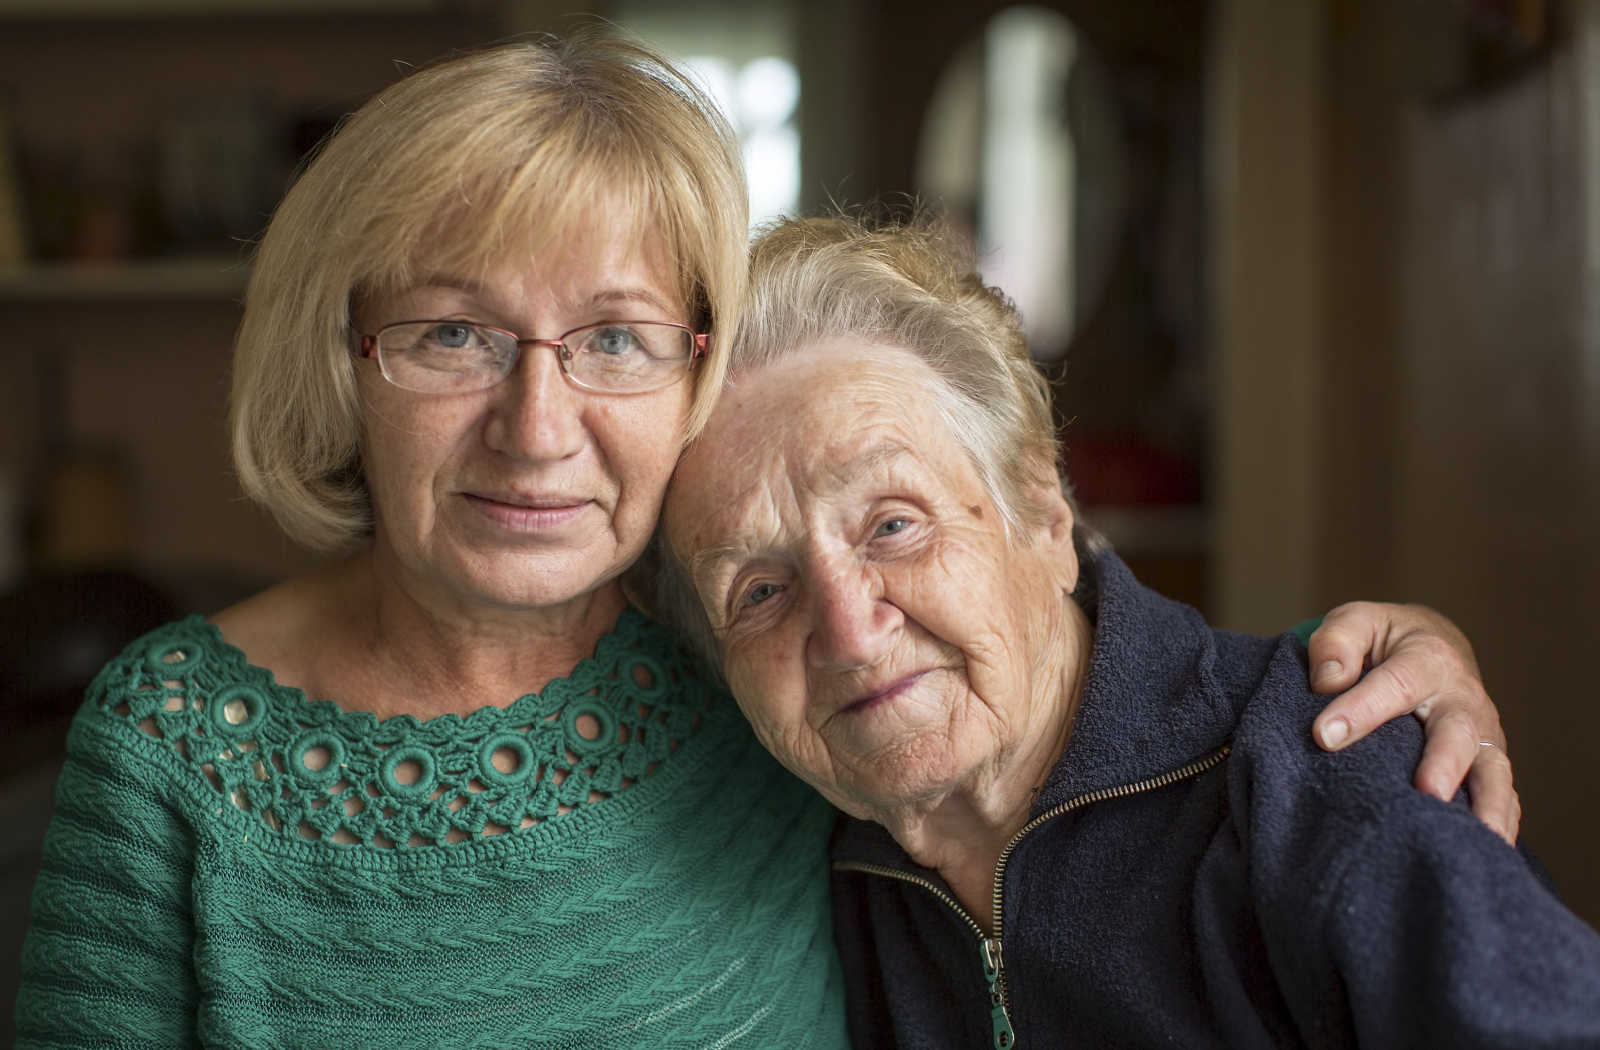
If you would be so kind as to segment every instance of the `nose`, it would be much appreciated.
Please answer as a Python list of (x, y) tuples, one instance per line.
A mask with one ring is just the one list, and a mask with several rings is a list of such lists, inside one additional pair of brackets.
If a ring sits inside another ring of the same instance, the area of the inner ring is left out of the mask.
[(822, 670), (847, 670), (873, 666), (887, 655), (904, 618), (898, 607), (883, 594), (881, 578), (853, 560), (842, 559), (837, 563), (814, 573), (810, 597), (811, 613), (811, 632), (807, 642), (807, 660), (812, 667)]
[(587, 437), (583, 416), (586, 396), (564, 378), (557, 355), (559, 348), (548, 342), (529, 340), (524, 342), (514, 371), (492, 390), (493, 403), (486, 429), (486, 442), (495, 450), (521, 459), (545, 461), (564, 459), (581, 450)]

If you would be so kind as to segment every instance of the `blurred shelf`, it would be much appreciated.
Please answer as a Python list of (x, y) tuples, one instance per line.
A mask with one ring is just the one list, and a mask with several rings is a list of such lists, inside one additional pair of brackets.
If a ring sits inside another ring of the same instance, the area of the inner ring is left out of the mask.
[(1184, 556), (1205, 554), (1210, 548), (1210, 515), (1204, 505), (1153, 506), (1100, 506), (1083, 508), (1083, 516), (1087, 524), (1101, 532), (1122, 555), (1129, 556)]
[(241, 300), (248, 275), (248, 262), (237, 256), (216, 256), (139, 260), (120, 263), (41, 263), (0, 270), (0, 302), (77, 302), (143, 300)]

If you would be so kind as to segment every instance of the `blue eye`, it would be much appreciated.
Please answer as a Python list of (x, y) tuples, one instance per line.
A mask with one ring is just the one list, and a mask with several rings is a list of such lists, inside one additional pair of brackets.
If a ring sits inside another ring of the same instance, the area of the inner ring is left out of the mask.
[(463, 349), (473, 344), (478, 338), (473, 326), (453, 323), (443, 323), (434, 326), (422, 335), (420, 342), (444, 349)]
[(874, 531), (874, 537), (893, 535), (909, 527), (909, 520), (901, 518), (893, 518), (881, 522)]
[(782, 587), (776, 584), (763, 582), (752, 587), (745, 595), (742, 603), (744, 607), (752, 607), (762, 603), (781, 592)]
[(619, 324), (595, 329), (584, 342), (584, 349), (597, 352), (609, 356), (620, 356), (633, 353), (644, 349), (642, 342), (633, 329)]
[(460, 320), (424, 320), (386, 326), (376, 335), (377, 354), (386, 379), (404, 389), (427, 393), (457, 393), (488, 388), (503, 379), (518, 358), (518, 345), (514, 334)]

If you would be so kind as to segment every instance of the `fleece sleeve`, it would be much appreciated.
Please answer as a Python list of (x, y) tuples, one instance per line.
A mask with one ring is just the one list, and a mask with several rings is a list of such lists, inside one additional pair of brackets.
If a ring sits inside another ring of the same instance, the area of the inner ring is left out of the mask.
[(1229, 797), (1245, 837), (1251, 898), (1278, 984), (1308, 1044), (1387, 1047), (1518, 1048), (1600, 1048), (1600, 935), (1565, 907), (1520, 854), (1476, 821), (1462, 799), (1447, 805), (1413, 790), (1409, 779), (1423, 740), (1411, 719), (1389, 724), (1339, 754), (1320, 753), (1305, 730), (1321, 702), (1304, 687), (1300, 654), (1281, 648), (1261, 694), (1241, 721)]
[(194, 1047), (197, 987), (192, 964), (193, 925), (190, 898), (193, 840), (176, 807), (160, 799), (156, 772), (118, 743), (116, 731), (81, 715), (69, 741), (68, 756), (57, 786), (55, 814), (45, 839), (42, 864), (33, 895), (31, 924), (24, 944), (16, 1014), (17, 1048)]
[(1600, 1048), (1600, 935), (1567, 909), (1529, 867), (1524, 858), (1459, 809), (1436, 804), (1396, 805), (1379, 824), (1358, 834), (1335, 869), (1322, 922), (1334, 966), (1344, 981), (1360, 1045), (1537, 1048)]

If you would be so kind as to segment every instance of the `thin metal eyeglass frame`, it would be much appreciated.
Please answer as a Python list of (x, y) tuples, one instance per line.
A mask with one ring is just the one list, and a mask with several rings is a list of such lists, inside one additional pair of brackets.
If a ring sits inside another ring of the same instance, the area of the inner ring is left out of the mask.
[[(525, 338), (513, 331), (495, 326), (470, 322), (428, 318), (394, 322), (383, 326), (374, 334), (360, 333), (359, 356), (377, 360), (386, 382), (414, 393), (431, 393), (400, 386), (390, 377), (378, 353), (378, 338), (388, 329), (421, 324), (454, 324), (503, 334), (513, 339), (518, 352), (505, 373), (493, 383), (473, 390), (491, 389), (510, 376), (520, 362), (523, 346), (549, 346), (555, 351), (561, 373), (576, 388), (592, 393), (611, 396), (626, 396), (651, 393), (670, 387), (690, 374), (696, 362), (705, 357), (710, 333), (696, 333), (689, 326), (674, 322), (635, 320), (606, 320), (576, 327), (553, 339)], [(671, 382), (645, 390), (618, 391), (588, 386), (569, 371), (573, 353), (565, 341), (575, 333), (610, 326), (641, 325), (647, 324), (677, 328), (692, 335), (694, 347), (683, 372)]]

